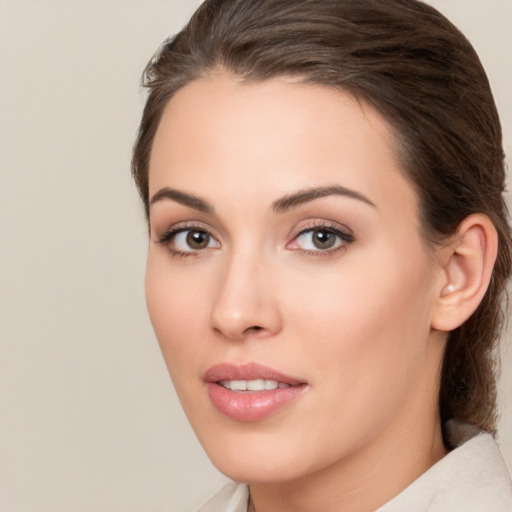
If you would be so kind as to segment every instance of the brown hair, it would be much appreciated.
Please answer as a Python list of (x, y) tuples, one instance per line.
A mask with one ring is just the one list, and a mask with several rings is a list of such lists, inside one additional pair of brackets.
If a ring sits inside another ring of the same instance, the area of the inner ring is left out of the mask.
[(153, 139), (166, 104), (176, 91), (195, 79), (217, 70), (225, 70), (246, 81), (259, 81), (282, 75), (298, 77), (302, 81), (339, 88), (375, 106), (395, 129), (405, 174), (415, 186), (419, 197), (424, 237), (434, 243), (453, 233), (464, 218), (479, 211), (489, 216), (498, 231), (499, 251), (489, 289), (477, 310), (462, 326), (450, 333), (441, 378), (440, 409), (442, 421), (459, 417), (491, 432), (495, 427), (495, 372), (496, 364), (495, 343), (500, 333), (503, 319), (502, 300), (511, 265), (511, 241), (503, 195), (505, 175), (500, 122), (487, 78), (475, 51), (458, 29), (433, 8), (415, 0), (206, 0), (181, 32), (165, 41), (145, 69), (142, 82), (149, 92), (133, 153), (132, 172), (148, 215), (148, 168)]

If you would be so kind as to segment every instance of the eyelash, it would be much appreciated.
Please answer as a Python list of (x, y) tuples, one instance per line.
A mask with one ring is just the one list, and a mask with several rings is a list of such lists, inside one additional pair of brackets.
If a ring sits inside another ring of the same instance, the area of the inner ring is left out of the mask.
[(194, 224), (185, 224), (174, 227), (163, 233), (156, 239), (157, 243), (165, 247), (173, 257), (185, 258), (186, 257), (198, 257), (200, 253), (205, 251), (207, 249), (196, 251), (192, 250), (188, 251), (184, 251), (178, 250), (172, 247), (171, 243), (178, 234), (186, 232), (203, 232), (212, 238), (215, 239), (215, 238), (208, 229), (200, 225)]
[(292, 241), (287, 246), (291, 245), (298, 240), (301, 236), (311, 232), (312, 233), (316, 231), (323, 231), (329, 234), (335, 235), (340, 240), (340, 244), (332, 248), (323, 250), (319, 249), (317, 250), (291, 249), (301, 251), (305, 254), (317, 257), (326, 257), (345, 249), (356, 240), (349, 228), (343, 229), (337, 225), (332, 224), (324, 221), (316, 221), (304, 227), (294, 235)]
[[(337, 225), (333, 225), (329, 223), (317, 221), (304, 227), (293, 236), (292, 241), (287, 244), (287, 248), (302, 236), (310, 232), (323, 231), (338, 237), (341, 243), (334, 247), (329, 249), (308, 250), (299, 248), (292, 248), (291, 250), (301, 251), (305, 254), (317, 257), (328, 256), (346, 248), (356, 240), (348, 228), (345, 230), (340, 229)], [(187, 224), (172, 228), (162, 234), (156, 239), (157, 243), (165, 247), (173, 257), (185, 258), (186, 257), (198, 257), (209, 248), (197, 250), (184, 251), (178, 250), (172, 247), (171, 243), (178, 234), (186, 232), (204, 232), (215, 241), (216, 239), (209, 230), (200, 225), (194, 224)]]

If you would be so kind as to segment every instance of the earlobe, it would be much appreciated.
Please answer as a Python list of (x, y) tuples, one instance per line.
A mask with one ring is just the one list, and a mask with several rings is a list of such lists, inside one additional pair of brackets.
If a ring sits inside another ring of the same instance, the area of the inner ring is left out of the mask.
[(485, 294), (490, 281), (497, 253), (498, 237), (496, 229), (490, 219), (485, 214), (472, 214), (462, 221), (455, 235), (451, 238), (450, 243), (440, 249), (443, 253), (441, 260), (442, 279), (434, 308), (432, 320), (432, 328), (443, 331), (451, 331), (463, 324), (477, 308)]

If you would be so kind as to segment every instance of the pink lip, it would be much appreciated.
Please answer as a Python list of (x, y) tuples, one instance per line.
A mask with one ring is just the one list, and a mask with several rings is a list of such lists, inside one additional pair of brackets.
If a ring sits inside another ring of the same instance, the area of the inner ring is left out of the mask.
[[(231, 364), (222, 364), (214, 366), (207, 370), (204, 375), (204, 380), (207, 384), (208, 394), (213, 405), (223, 414), (237, 421), (249, 422), (262, 420), (288, 404), (300, 396), (307, 386), (306, 382), (285, 375), (269, 367), (253, 363), (238, 366)], [(258, 379), (274, 380), (280, 383), (290, 384), (289, 387), (263, 391), (233, 391), (220, 385), (218, 381), (235, 380), (255, 380)]]
[(204, 381), (209, 383), (225, 380), (247, 380), (264, 379), (273, 380), (292, 385), (304, 384), (304, 381), (285, 375), (269, 367), (254, 363), (249, 363), (237, 366), (233, 364), (226, 363), (212, 366), (204, 374)]

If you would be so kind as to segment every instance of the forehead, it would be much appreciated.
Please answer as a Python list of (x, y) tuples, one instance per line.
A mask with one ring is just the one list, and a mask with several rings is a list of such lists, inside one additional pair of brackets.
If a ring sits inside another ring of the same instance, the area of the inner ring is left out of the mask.
[(274, 195), (309, 186), (337, 184), (375, 195), (404, 195), (415, 203), (415, 192), (401, 173), (393, 130), (378, 112), (367, 104), (340, 90), (318, 85), (302, 83), (286, 78), (246, 83), (227, 75), (213, 75), (193, 82), (179, 90), (166, 106), (154, 140), (149, 173), (150, 196), (162, 187), (169, 186), (208, 195), (222, 184), (223, 198), (229, 200), (246, 194), (252, 197), (261, 189)]

